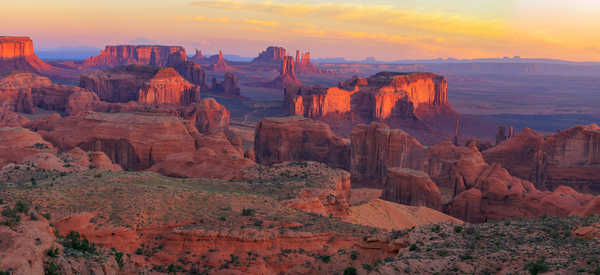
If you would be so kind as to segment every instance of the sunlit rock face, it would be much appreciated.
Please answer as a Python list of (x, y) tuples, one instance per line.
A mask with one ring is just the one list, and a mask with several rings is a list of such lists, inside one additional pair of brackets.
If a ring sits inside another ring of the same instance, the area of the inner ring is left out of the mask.
[(39, 73), (47, 72), (53, 69), (50, 65), (46, 63), (37, 57), (34, 51), (33, 42), (29, 37), (22, 37), (0, 36), (0, 75), (16, 71), (23, 71)]
[(169, 61), (169, 56), (176, 53), (182, 53), (185, 57), (185, 48), (178, 46), (144, 46), (122, 45), (117, 46), (106, 46), (104, 50), (102, 50), (99, 56), (91, 57), (84, 61), (84, 66), (105, 67), (112, 67), (122, 65), (129, 65), (133, 64), (142, 65), (166, 66)]
[(326, 88), (318, 87), (287, 87), (285, 92), (284, 107), (289, 111), (290, 115), (301, 115), (313, 118), (319, 118), (333, 113), (358, 119), (364, 122), (377, 121), (387, 121), (397, 119), (425, 119), (442, 114), (456, 114), (448, 102), (447, 85), (446, 79), (442, 76), (429, 73), (402, 73), (382, 72), (368, 78), (355, 77), (342, 83), (337, 87)]
[(80, 81), (80, 86), (96, 93), (101, 100), (112, 102), (125, 102), (134, 101), (151, 104), (158, 104), (169, 103), (185, 105), (191, 104), (199, 97), (199, 93), (201, 88), (188, 82), (172, 68), (162, 68), (150, 66), (145, 66), (131, 65), (95, 72), (91, 74), (82, 75)]

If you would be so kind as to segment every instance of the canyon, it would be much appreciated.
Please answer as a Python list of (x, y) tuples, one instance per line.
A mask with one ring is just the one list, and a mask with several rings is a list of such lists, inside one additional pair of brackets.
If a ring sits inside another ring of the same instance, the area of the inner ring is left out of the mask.
[[(506, 121), (456, 112), (466, 104), (455, 96), (468, 90), (485, 104), (471, 107), (487, 111), (514, 99), (487, 94), (489, 88), (501, 86), (496, 78), (465, 76), (431, 69), (438, 65), (331, 63), (312, 58), (309, 51), (297, 51), (293, 57), (285, 48), (270, 46), (253, 59), (220, 53), (206, 57), (199, 49), (189, 58), (183, 46), (107, 45), (100, 55), (81, 60), (44, 61), (36, 56), (32, 40), (26, 37), (0, 37), (0, 262), (0, 274), (372, 274), (488, 273), (479, 266), (491, 267), (499, 273), (517, 273), (540, 256), (548, 255), (556, 272), (573, 273), (582, 266), (588, 271), (598, 262), (588, 257), (597, 251), (599, 212), (600, 127), (595, 124), (572, 126), (545, 133), (520, 126), (518, 119)], [(529, 87), (560, 84), (564, 80), (557, 76), (546, 83), (531, 82)], [(460, 85), (478, 82), (474, 89)]]

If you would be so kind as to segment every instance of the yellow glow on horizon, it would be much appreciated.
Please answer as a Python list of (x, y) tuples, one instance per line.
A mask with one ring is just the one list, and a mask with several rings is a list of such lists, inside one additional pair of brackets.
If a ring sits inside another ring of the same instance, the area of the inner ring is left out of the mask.
[(315, 57), (337, 57), (360, 58), (373, 55), (379, 59), (411, 59), (444, 57), (467, 58), (496, 57), (517, 55), (535, 58), (557, 58), (575, 60), (600, 60), (600, 38), (597, 34), (600, 23), (600, 0), (517, 0), (495, 1), (493, 8), (503, 7), (503, 14), (477, 10), (463, 12), (473, 4), (468, 1), (423, 0), (430, 6), (415, 4), (415, 7), (405, 6), (386, 0), (375, 0), (371, 3), (357, 0), (321, 2), (312, 1), (212, 0), (197, 1), (183, 0), (162, 1), (158, 0), (99, 1), (58, 0), (53, 1), (23, 0), (6, 3), (0, 14), (0, 22), (7, 35), (31, 35), (38, 47), (48, 47), (88, 45), (99, 47), (107, 44), (124, 43), (136, 38), (146, 38), (163, 44), (180, 44), (189, 48), (206, 47), (213, 52), (217, 49), (248, 56), (256, 55), (262, 46), (279, 45), (294, 48), (310, 49)]

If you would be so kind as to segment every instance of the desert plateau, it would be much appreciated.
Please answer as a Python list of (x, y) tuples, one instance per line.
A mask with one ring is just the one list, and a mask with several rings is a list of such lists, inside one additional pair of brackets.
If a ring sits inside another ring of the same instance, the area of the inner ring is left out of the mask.
[(3, 3), (0, 15), (0, 269), (0, 275), (36, 275), (331, 274), (342, 275), (441, 274), (600, 274), (600, 39), (600, 2), (584, 0), (458, 1), (318, 1), (206, 0), (140, 1), (23, 1)]

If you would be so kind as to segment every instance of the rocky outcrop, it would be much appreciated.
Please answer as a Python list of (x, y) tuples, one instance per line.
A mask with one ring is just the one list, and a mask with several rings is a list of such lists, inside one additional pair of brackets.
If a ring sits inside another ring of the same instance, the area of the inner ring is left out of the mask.
[(296, 72), (299, 74), (317, 74), (322, 73), (322, 71), (315, 67), (311, 62), (310, 56), (310, 52), (301, 53), (300, 51), (296, 51), (296, 61), (295, 59), (296, 67)]
[(282, 118), (267, 118), (262, 120), (257, 124), (254, 149), (257, 162), (263, 164), (271, 164), (289, 161), (301, 161), (301, 160), (322, 162), (337, 168), (345, 168), (349, 166), (349, 158), (350, 154), (348, 141), (334, 135), (327, 124), (309, 119), (300, 117), (286, 117)]
[[(86, 112), (62, 118), (54, 118), (32, 122), (27, 127), (35, 130), (47, 140), (54, 144), (63, 151), (69, 150), (78, 147), (88, 152), (103, 152), (115, 163), (127, 170), (140, 170), (151, 169), (166, 175), (184, 177), (201, 177), (232, 178), (238, 173), (240, 169), (254, 163), (243, 157), (243, 152), (234, 147), (222, 132), (211, 135), (202, 135), (196, 128), (193, 122), (184, 120), (172, 115), (161, 113), (106, 113)], [(195, 125), (215, 127), (215, 122), (205, 123), (199, 119), (209, 119), (206, 115), (210, 114), (208, 108), (204, 108), (205, 113), (196, 115)]]
[(60, 119), (37, 122), (30, 127), (36, 129), (43, 137), (63, 150), (68, 150), (78, 147), (86, 151), (101, 151), (107, 154), (113, 162), (121, 165), (124, 169), (141, 170), (151, 167), (155, 163), (163, 161), (169, 154), (188, 151), (195, 152), (195, 141), (189, 134), (183, 121), (175, 117), (156, 114), (145, 114), (117, 113), (113, 114), (88, 112), (77, 116), (70, 116)]
[(292, 56), (285, 56), (281, 62), (280, 75), (272, 81), (265, 86), (281, 89), (294, 86), (300, 86), (301, 84), (300, 80), (296, 77), (295, 68), (295, 64)]
[(212, 134), (225, 131), (229, 127), (230, 115), (229, 111), (212, 98), (206, 98), (188, 107), (184, 112), (183, 117), (192, 122), (200, 133), (208, 134)]
[(42, 138), (39, 134), (23, 128), (0, 128), (0, 168), (9, 163), (21, 163), (31, 156), (39, 154), (56, 154), (57, 150), (53, 145)]
[(199, 97), (199, 88), (188, 82), (182, 77), (172, 68), (160, 69), (151, 79), (145, 81), (143, 85), (138, 92), (138, 101), (147, 104), (159, 104), (170, 103), (184, 105), (188, 105), (196, 101)]
[(144, 103), (153, 104), (170, 103), (187, 105), (195, 101), (199, 96), (199, 92), (200, 88), (190, 83), (184, 79), (172, 68), (167, 68), (161, 69), (157, 67), (132, 65), (130, 66), (118, 67), (81, 76), (80, 86), (96, 93), (101, 100), (112, 102), (123, 102), (136, 101)]
[(286, 53), (286, 49), (282, 47), (278, 47), (270, 46), (265, 50), (260, 53), (251, 63), (252, 65), (256, 65), (272, 67), (273, 69), (277, 69), (280, 65), (283, 60), (287, 55)]
[(596, 125), (578, 126), (549, 135), (542, 135), (527, 129), (498, 145), (483, 152), (486, 161), (493, 163), (500, 163), (514, 175), (532, 182), (539, 188), (546, 189), (553, 189), (560, 185), (567, 185), (579, 190), (596, 192), (600, 190), (600, 176), (597, 172), (600, 167), (600, 128)]
[(417, 206), (425, 206), (434, 209), (440, 209), (441, 205), (441, 194), (437, 186), (429, 177), (425, 172), (402, 168), (388, 168), (386, 175), (386, 177), (382, 199), (403, 204)]
[(21, 127), (28, 123), (29, 119), (28, 118), (24, 116), (4, 108), (0, 107), (0, 128), (5, 127)]
[(386, 125), (382, 123), (372, 123), (368, 125), (363, 124), (355, 126), (351, 135), (351, 163), (350, 170), (352, 174), (353, 180), (356, 184), (364, 184), (369, 186), (382, 187), (388, 168), (396, 167), (399, 168), (407, 168), (424, 171), (428, 153), (427, 148), (423, 146), (415, 139), (402, 130), (396, 129), (391, 129)]
[(216, 61), (216, 62), (211, 65), (211, 69), (214, 71), (231, 71), (232, 69), (227, 63), (224, 58), (222, 52), (223, 51), (219, 51), (218, 57)]
[(54, 68), (37, 57), (34, 51), (33, 41), (28, 37), (22, 37), (0, 36), (0, 76), (4, 73), (16, 71), (39, 73), (48, 73), (57, 68)]
[(236, 75), (230, 72), (226, 72), (224, 75), (224, 78), (222, 82), (218, 82), (216, 78), (212, 78), (212, 83), (211, 92), (216, 94), (235, 97), (240, 96), (240, 89), (238, 85), (239, 80)]
[(125, 65), (143, 65), (166, 66), (169, 60), (170, 55), (177, 53), (185, 56), (185, 48), (178, 46), (150, 46), (142, 45), (138, 46), (130, 45), (121, 45), (117, 46), (106, 46), (104, 50), (102, 50), (99, 56), (91, 57), (87, 59), (82, 64), (87, 67), (99, 67), (103, 68), (120, 66)]
[(83, 88), (53, 84), (51, 80), (45, 77), (30, 73), (13, 73), (0, 80), (0, 107), (10, 111), (29, 113), (34, 113), (37, 108), (59, 112), (65, 112), (66, 110), (69, 96), (74, 93), (84, 91)]
[(298, 86), (288, 86), (284, 91), (284, 106), (288, 108), (288, 114), (293, 115), (302, 116), (310, 118), (318, 118), (330, 115), (344, 116), (349, 114), (351, 111), (351, 97), (353, 93), (336, 87), (329, 88)]
[(206, 89), (206, 74), (203, 68), (199, 65), (191, 61), (187, 61), (187, 56), (184, 56), (185, 52), (177, 52), (169, 56), (167, 66), (173, 68), (184, 78), (191, 83), (201, 88), (202, 89)]
[(334, 112), (353, 122), (358, 121), (365, 123), (373, 121), (383, 121), (393, 125), (407, 121), (426, 120), (443, 117), (451, 117), (457, 115), (448, 102), (446, 81), (444, 77), (429, 73), (402, 73), (382, 72), (368, 78), (362, 78), (356, 77), (346, 81), (337, 86), (326, 89), (318, 86), (311, 88), (306, 87), (298, 88), (292, 86), (287, 88), (284, 101), (284, 109), (289, 110), (290, 114), (307, 116), (313, 118), (320, 118)]

